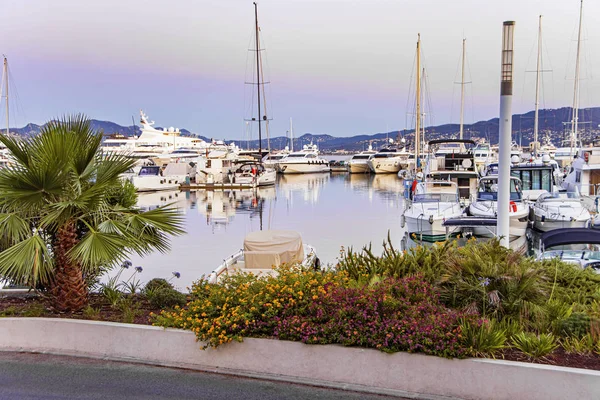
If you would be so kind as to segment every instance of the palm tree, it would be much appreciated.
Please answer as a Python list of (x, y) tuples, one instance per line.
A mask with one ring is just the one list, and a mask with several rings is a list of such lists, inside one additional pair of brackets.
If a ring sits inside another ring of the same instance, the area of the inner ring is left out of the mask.
[(102, 133), (92, 129), (89, 120), (82, 114), (47, 123), (38, 136), (23, 140), (0, 135), (0, 141), (10, 150), (13, 166), (0, 170), (0, 261), (0, 276), (13, 282), (44, 289), (52, 300), (54, 307), (60, 310), (80, 310), (88, 303), (88, 288), (84, 279), (119, 263), (130, 253), (144, 255), (156, 250), (163, 252), (169, 249), (168, 236), (182, 234), (182, 218), (176, 210), (167, 206), (143, 212), (128, 204), (118, 204), (113, 193), (122, 185), (120, 175), (133, 166), (134, 161), (121, 155), (103, 156), (101, 152)]

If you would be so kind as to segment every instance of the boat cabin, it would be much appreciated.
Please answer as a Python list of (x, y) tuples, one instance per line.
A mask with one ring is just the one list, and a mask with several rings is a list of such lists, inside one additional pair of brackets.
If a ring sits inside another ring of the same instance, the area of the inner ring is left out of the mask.
[[(477, 201), (498, 201), (498, 175), (481, 177), (479, 184), (477, 194)], [(517, 201), (522, 201), (521, 181), (515, 177), (511, 177), (510, 182), (510, 201), (516, 202)]]

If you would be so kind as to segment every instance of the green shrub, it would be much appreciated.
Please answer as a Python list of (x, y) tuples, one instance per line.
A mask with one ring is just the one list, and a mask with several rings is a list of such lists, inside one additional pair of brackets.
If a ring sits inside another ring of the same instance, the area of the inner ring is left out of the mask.
[(150, 302), (152, 306), (157, 308), (164, 309), (173, 308), (176, 306), (182, 307), (186, 305), (187, 299), (186, 295), (172, 288), (156, 288), (146, 292), (146, 296)]
[(95, 308), (89, 305), (87, 307), (82, 310), (82, 314), (83, 318), (91, 320), (96, 320), (100, 319), (100, 310), (99, 308)]
[(580, 339), (590, 332), (591, 321), (591, 317), (584, 313), (577, 312), (572, 314), (567, 318), (560, 321), (559, 326), (559, 330), (560, 334), (567, 337), (571, 337)]
[(461, 339), (462, 344), (468, 349), (473, 356), (489, 356), (494, 357), (496, 353), (505, 348), (505, 344), (507, 340), (506, 331), (500, 324), (493, 320), (487, 321), (488, 322), (463, 320), (460, 325), (462, 338)]
[(513, 336), (512, 341), (515, 347), (531, 359), (537, 359), (545, 357), (554, 351), (558, 346), (556, 338), (551, 334), (543, 334), (537, 335), (530, 332), (522, 332)]
[(147, 282), (144, 288), (144, 293), (155, 291), (161, 289), (174, 289), (173, 285), (165, 279), (161, 278), (155, 278)]

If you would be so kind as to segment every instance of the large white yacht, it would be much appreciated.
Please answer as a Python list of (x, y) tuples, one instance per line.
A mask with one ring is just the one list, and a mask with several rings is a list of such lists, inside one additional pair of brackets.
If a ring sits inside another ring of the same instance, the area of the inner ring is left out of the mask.
[(276, 152), (271, 152), (263, 158), (262, 162), (265, 167), (277, 170), (279, 166), (279, 162), (285, 158), (286, 156), (290, 154), (289, 147), (287, 146), (283, 150)]
[(302, 150), (291, 153), (279, 161), (278, 168), (279, 172), (286, 174), (303, 173), (317, 173), (330, 172), (330, 167), (328, 161), (320, 157), (317, 145), (310, 144), (312, 145), (304, 145)]
[(377, 152), (373, 150), (370, 144), (368, 150), (359, 153), (354, 155), (348, 162), (349, 168), (349, 173), (367, 173), (372, 172), (368, 164), (368, 159), (373, 155), (377, 153)]
[(410, 154), (405, 147), (400, 150), (390, 147), (384, 147), (376, 153), (370, 156), (367, 162), (369, 167), (374, 174), (381, 174), (392, 173), (397, 174), (402, 169), (407, 169), (409, 164), (409, 158)]
[(136, 155), (136, 153), (140, 153), (140, 157), (146, 157), (149, 155), (169, 153), (180, 148), (190, 148), (204, 150), (210, 145), (202, 139), (190, 137), (182, 136), (179, 129), (173, 127), (158, 129), (153, 126), (155, 122), (149, 120), (146, 114), (140, 109), (140, 114), (141, 134), (137, 137), (114, 137), (105, 139), (102, 145), (103, 152), (116, 152)]
[[(480, 178), (477, 196), (471, 203), (468, 209), (468, 214), (472, 216), (488, 218), (489, 219), (497, 219), (498, 197), (498, 175), (491, 175)], [(521, 189), (521, 181), (517, 178), (511, 177), (510, 183), (509, 224), (509, 239), (513, 239), (525, 235), (528, 223), (529, 207), (523, 201)], [(490, 229), (483, 227), (478, 227), (474, 228), (474, 234), (478, 236), (487, 237), (496, 235), (495, 226)]]
[(427, 182), (421, 182), (417, 184), (415, 192), (403, 217), (407, 226), (407, 230), (411, 238), (418, 240), (431, 241), (438, 241), (446, 239), (446, 229), (442, 224), (446, 219), (459, 217), (463, 211), (460, 202), (457, 183), (448, 181), (431, 181)]

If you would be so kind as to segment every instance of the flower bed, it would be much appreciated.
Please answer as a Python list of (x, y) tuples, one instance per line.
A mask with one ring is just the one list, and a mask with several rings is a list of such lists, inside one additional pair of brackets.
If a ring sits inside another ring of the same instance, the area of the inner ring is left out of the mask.
[(357, 254), (350, 249), (343, 254), (335, 270), (316, 271), (290, 266), (279, 268), (277, 276), (257, 277), (250, 275), (227, 276), (219, 286), (199, 280), (191, 289), (191, 300), (185, 307), (163, 312), (155, 318), (155, 325), (193, 330), (199, 340), (213, 347), (246, 337), (269, 337), (315, 344), (336, 344), (374, 348), (389, 352), (403, 351), (418, 352), (446, 357), (499, 357), (567, 365), (571, 362), (580, 367), (598, 368), (600, 347), (600, 275), (558, 261), (538, 262), (501, 247), (497, 241), (482, 243), (471, 241), (461, 249), (450, 243), (437, 244), (431, 248), (418, 247), (407, 252), (399, 252), (386, 242), (382, 257), (374, 256), (367, 247)]

